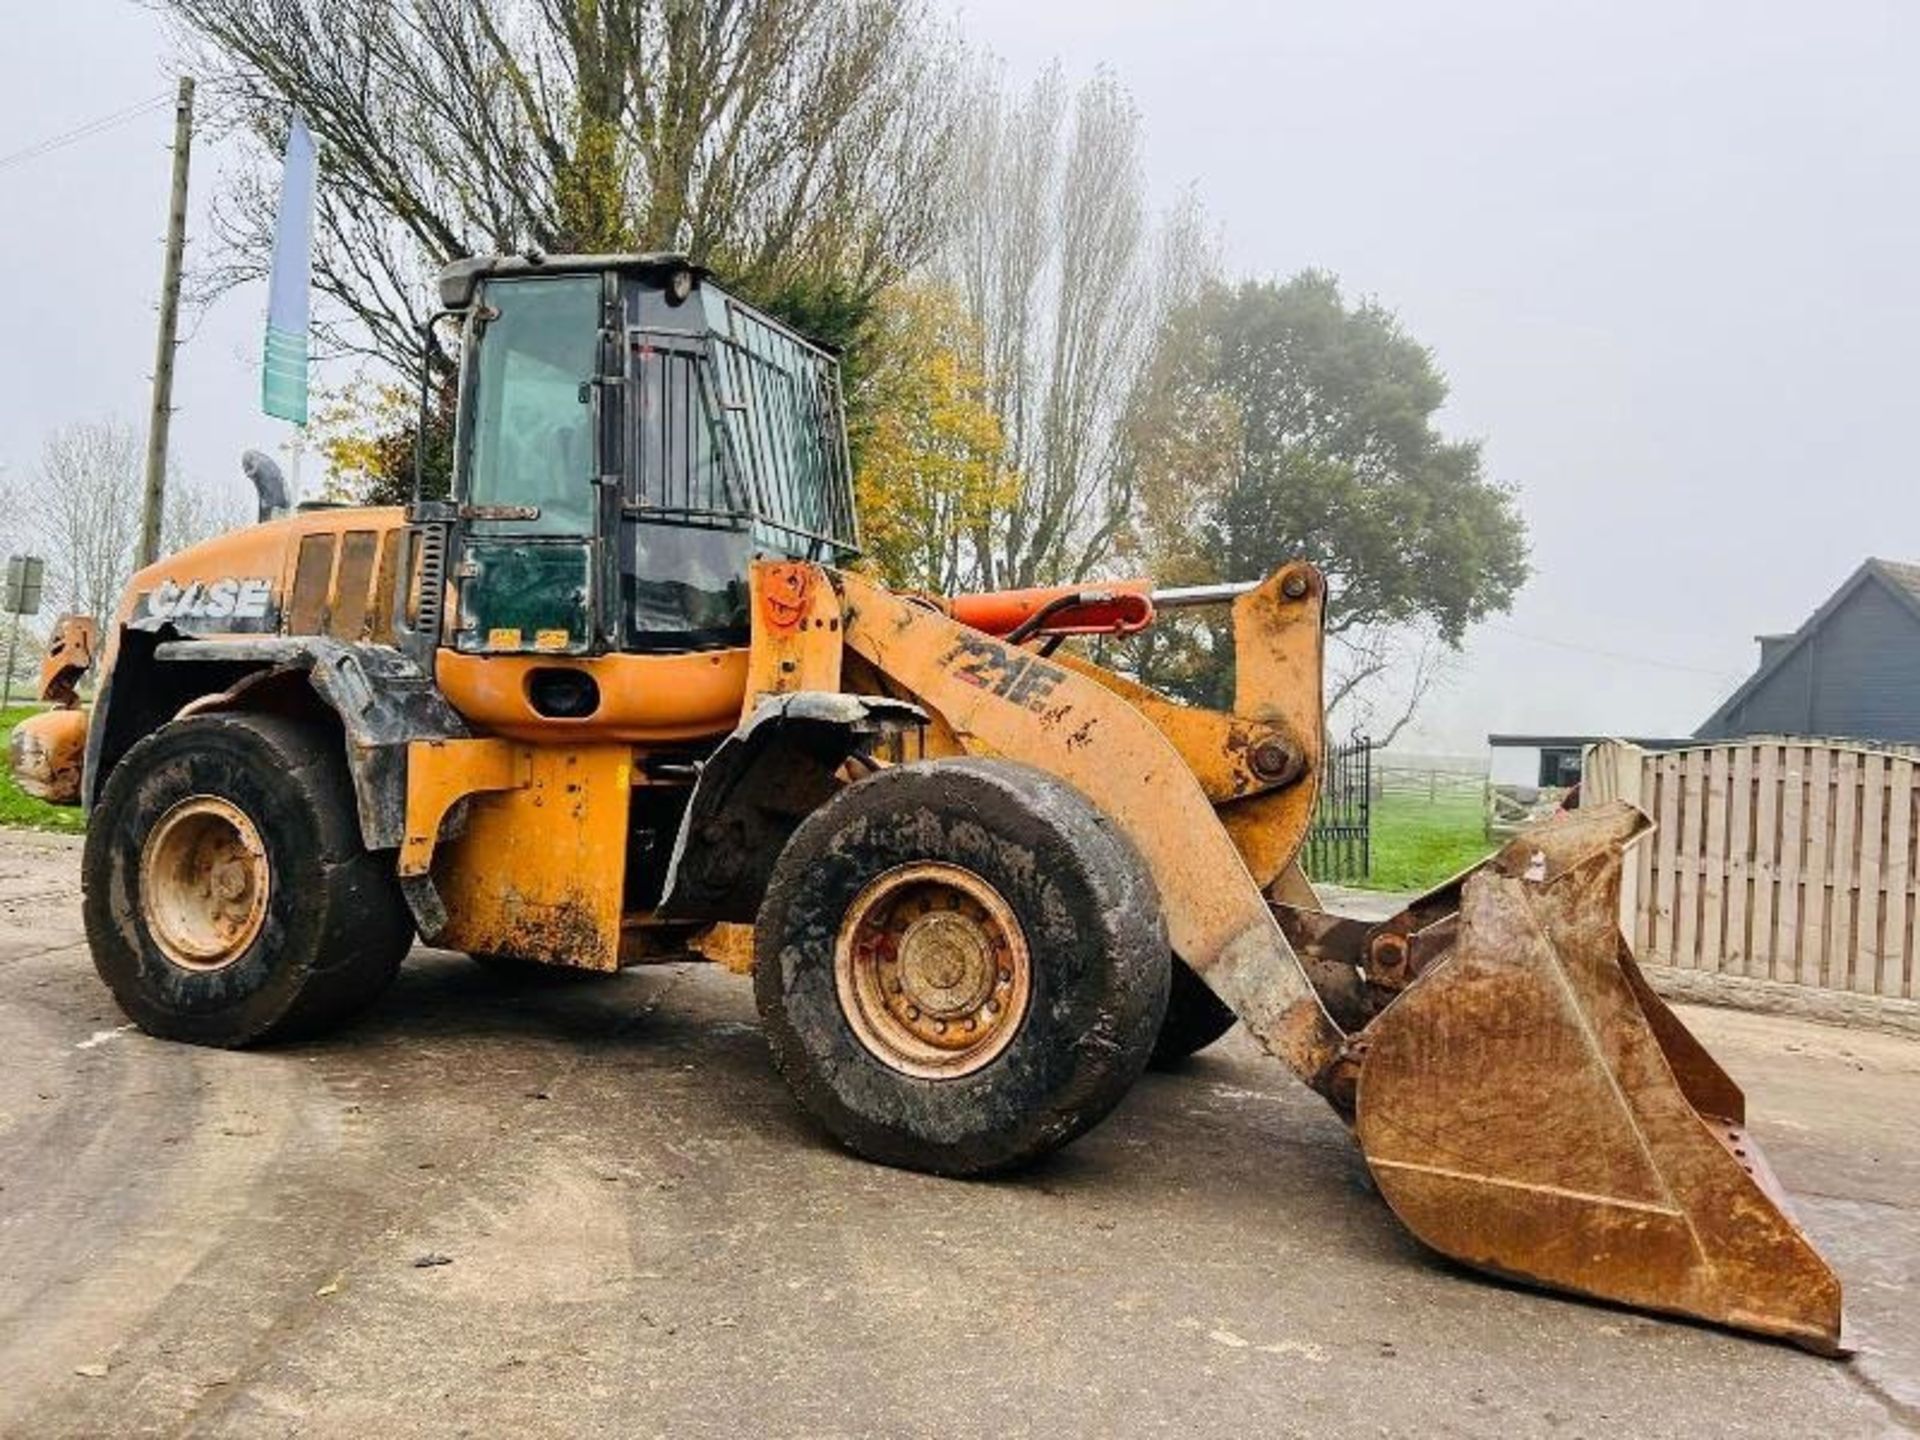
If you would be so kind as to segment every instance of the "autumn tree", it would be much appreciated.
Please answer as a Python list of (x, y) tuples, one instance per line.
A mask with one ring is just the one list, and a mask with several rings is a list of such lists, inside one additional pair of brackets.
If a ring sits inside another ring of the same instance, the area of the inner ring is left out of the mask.
[[(327, 469), (325, 492), (328, 499), (363, 505), (404, 505), (411, 499), (422, 410), (417, 388), (362, 375), (343, 387), (323, 392), (313, 418), (311, 435)], [(426, 408), (425, 452), (419, 456), (423, 498), (443, 498), (451, 489), (457, 384), (449, 374), (432, 380)]]
[(263, 274), (270, 254), (278, 153), (292, 109), (303, 114), (322, 146), (313, 281), (325, 302), (315, 326), (324, 351), (368, 356), (403, 374), (414, 370), (434, 272), (451, 258), (490, 252), (682, 249), (803, 328), (854, 336), (875, 296), (932, 252), (953, 120), (954, 47), (920, 0), (330, 0), (161, 0), (216, 98), (219, 119), (248, 140), (246, 167), (220, 210), (224, 259), (207, 281), (214, 287)]
[(948, 593), (959, 587), (968, 568), (967, 538), (986, 525), (1018, 494), (1018, 478), (1003, 467), (1003, 431), (986, 398), (985, 381), (972, 360), (979, 344), (959, 299), (941, 287), (924, 283), (898, 287), (883, 297), (870, 350), (875, 366), (862, 382), (864, 423), (854, 433), (859, 456), (856, 489), (867, 559), (891, 585)]
[[(1328, 578), (1329, 709), (1364, 710), (1381, 679), (1397, 674), (1414, 699), (1474, 621), (1505, 610), (1528, 574), (1525, 528), (1510, 490), (1486, 478), (1478, 441), (1447, 438), (1433, 423), (1448, 389), (1432, 353), (1406, 334), (1391, 311), (1372, 301), (1347, 304), (1333, 276), (1312, 270), (1286, 281), (1203, 286), (1162, 327), (1131, 421), (1139, 470), (1133, 541), (1144, 564), (1166, 582), (1260, 578), (1285, 560), (1304, 556)], [(1145, 680), (1218, 701), (1230, 688), (1230, 643), (1223, 617), (1167, 626), (1129, 654)], [(1412, 709), (1375, 715), (1376, 728), (1398, 728)]]

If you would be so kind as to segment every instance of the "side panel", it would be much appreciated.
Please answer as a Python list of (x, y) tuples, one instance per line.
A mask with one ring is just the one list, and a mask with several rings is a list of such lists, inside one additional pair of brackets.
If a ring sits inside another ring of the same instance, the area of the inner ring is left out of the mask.
[(524, 746), (527, 782), (522, 788), (471, 795), (464, 832), (436, 849), (431, 873), (449, 917), (446, 926), (428, 942), (441, 947), (606, 971), (617, 970), (633, 763), (630, 746), (602, 744), (560, 748)]

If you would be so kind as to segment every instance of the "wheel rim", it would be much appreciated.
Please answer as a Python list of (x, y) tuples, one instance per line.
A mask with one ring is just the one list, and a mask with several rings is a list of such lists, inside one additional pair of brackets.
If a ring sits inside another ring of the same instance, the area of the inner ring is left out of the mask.
[(142, 849), (140, 896), (148, 931), (163, 954), (178, 966), (199, 971), (217, 970), (235, 962), (255, 940), (264, 922), (271, 873), (258, 831), (247, 815), (228, 801), (214, 796), (195, 796), (175, 804), (151, 830)]
[(987, 881), (962, 867), (927, 861), (891, 869), (867, 884), (848, 909), (835, 943), (835, 977), (840, 1005), (855, 1035), (869, 1052), (896, 1071), (923, 1078), (948, 1079), (975, 1073), (1000, 1055), (1018, 1032), (1032, 996), (1032, 964), (1025, 937), (1011, 907)]

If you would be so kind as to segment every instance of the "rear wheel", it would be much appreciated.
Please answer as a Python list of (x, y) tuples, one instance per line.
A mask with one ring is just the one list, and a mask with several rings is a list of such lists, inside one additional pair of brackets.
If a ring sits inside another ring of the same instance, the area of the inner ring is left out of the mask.
[(798, 827), (776, 866), (756, 927), (755, 994), (777, 1065), (807, 1108), (844, 1144), (873, 1160), (946, 1174), (982, 1174), (1031, 1162), (1087, 1130), (1117, 1103), (1145, 1066), (1166, 1007), (1170, 953), (1152, 879), (1133, 844), (1077, 791), (1043, 772), (1007, 762), (965, 759), (897, 766), (847, 788)]
[(351, 787), (337, 737), (278, 717), (213, 713), (170, 723), (134, 746), (113, 770), (90, 819), (83, 866), (83, 912), (94, 963), (123, 1010), (145, 1031), (166, 1038), (227, 1048), (324, 1028), (363, 1008), (390, 982), (412, 939), (412, 926), (390, 864), (363, 850)]

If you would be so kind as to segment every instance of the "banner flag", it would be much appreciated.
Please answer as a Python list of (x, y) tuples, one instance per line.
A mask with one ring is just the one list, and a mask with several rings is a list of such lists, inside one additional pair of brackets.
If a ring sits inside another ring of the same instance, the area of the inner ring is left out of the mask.
[(263, 373), (263, 408), (266, 413), (304, 427), (308, 420), (308, 380), (312, 235), (317, 167), (316, 145), (303, 117), (294, 114), (286, 150), (282, 191), (273, 249)]

